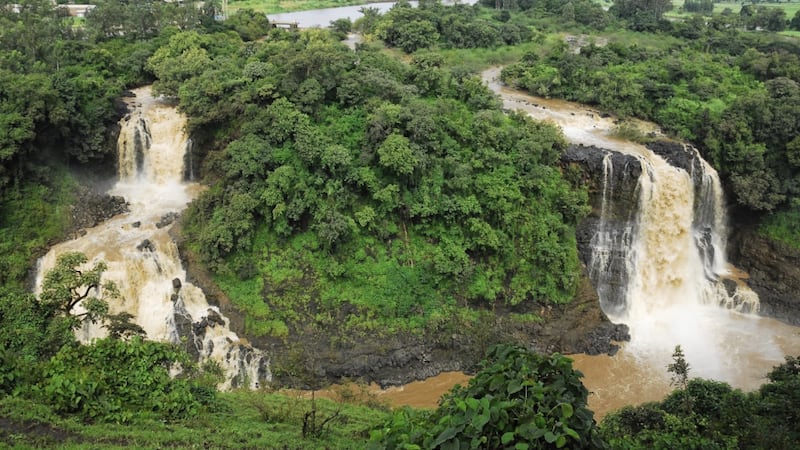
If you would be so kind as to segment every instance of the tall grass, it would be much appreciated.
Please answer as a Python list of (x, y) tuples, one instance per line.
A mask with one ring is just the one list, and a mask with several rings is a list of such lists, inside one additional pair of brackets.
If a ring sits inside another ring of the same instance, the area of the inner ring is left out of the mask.
[(220, 402), (217, 407), (192, 420), (168, 422), (142, 418), (125, 425), (106, 423), (87, 424), (68, 418), (59, 418), (46, 407), (20, 398), (8, 397), (0, 400), (0, 415), (6, 421), (5, 428), (0, 435), (0, 448), (113, 449), (120, 448), (154, 448), (275, 449), (350, 449), (365, 448), (370, 431), (384, 421), (388, 413), (382, 408), (377, 409), (318, 398), (316, 404), (318, 422), (339, 410), (339, 419), (319, 437), (303, 436), (303, 416), (312, 409), (311, 400), (260, 391), (219, 393)]

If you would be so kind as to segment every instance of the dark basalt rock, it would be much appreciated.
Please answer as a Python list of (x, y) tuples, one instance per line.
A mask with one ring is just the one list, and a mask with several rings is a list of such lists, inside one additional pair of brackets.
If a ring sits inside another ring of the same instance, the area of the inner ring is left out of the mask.
[(153, 243), (148, 239), (144, 239), (139, 245), (137, 245), (136, 249), (140, 251), (146, 251), (155, 252), (155, 247)]
[[(579, 256), (589, 272), (589, 276), (602, 302), (602, 308), (606, 311), (614, 313), (621, 312), (625, 307), (625, 291), (629, 277), (627, 268), (636, 228), (636, 219), (639, 208), (639, 179), (642, 173), (642, 164), (637, 157), (592, 146), (571, 145), (561, 159), (562, 164), (579, 165), (585, 177), (584, 184), (589, 187), (589, 201), (592, 208), (591, 213), (577, 225), (576, 234)], [(603, 259), (599, 259), (599, 252), (608, 252)], [(606, 157), (610, 163), (610, 171), (605, 166)], [(605, 247), (600, 245), (600, 240), (605, 240)]]
[(604, 158), (610, 154), (611, 162), (613, 169), (613, 183), (610, 216), (622, 220), (628, 220), (633, 217), (638, 209), (638, 184), (642, 169), (639, 159), (634, 156), (604, 149), (593, 146), (571, 145), (562, 156), (561, 164), (577, 164), (582, 168), (585, 175), (585, 183), (589, 186), (590, 204), (593, 208), (592, 216), (599, 217), (602, 200), (604, 175)]
[(161, 217), (159, 221), (156, 223), (156, 227), (160, 229), (167, 226), (171, 224), (179, 217), (179, 213), (175, 212), (170, 212)]
[(202, 336), (198, 336), (194, 331), (194, 324), (191, 316), (185, 307), (182, 299), (177, 295), (173, 295), (174, 309), (174, 313), (173, 317), (175, 326), (177, 333), (181, 338), (182, 346), (194, 359), (199, 359), (200, 351), (203, 347), (202, 342)]
[(698, 155), (689, 147), (682, 143), (673, 141), (659, 140), (647, 144), (646, 147), (654, 153), (662, 157), (672, 166), (684, 169), (691, 174), (695, 165), (700, 162), (697, 159)]
[(82, 229), (93, 227), (115, 216), (129, 211), (129, 206), (123, 197), (95, 193), (88, 189), (83, 189), (78, 194), (78, 199), (71, 209), (72, 231), (71, 236), (79, 235)]
[(777, 319), (800, 327), (800, 250), (762, 236), (752, 227), (743, 226), (738, 228), (731, 240), (729, 247), (731, 261), (738, 267), (749, 273), (748, 285), (759, 295), (760, 303), (759, 314)]

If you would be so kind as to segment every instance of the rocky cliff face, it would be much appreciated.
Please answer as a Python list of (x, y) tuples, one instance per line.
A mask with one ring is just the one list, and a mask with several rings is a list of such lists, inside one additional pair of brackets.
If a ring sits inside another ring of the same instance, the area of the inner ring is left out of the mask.
[(759, 295), (760, 301), (759, 314), (775, 318), (800, 327), (800, 251), (762, 236), (751, 226), (742, 226), (734, 229), (730, 244), (730, 259), (736, 266), (749, 273), (748, 285)]
[(579, 166), (585, 175), (585, 184), (589, 187), (591, 214), (578, 225), (576, 232), (579, 254), (602, 301), (602, 307), (605, 311), (620, 312), (625, 308), (625, 290), (629, 280), (631, 255), (633, 239), (636, 234), (636, 216), (639, 205), (639, 180), (642, 170), (641, 164), (636, 157), (594, 147), (576, 145), (570, 146), (562, 158), (562, 163)]

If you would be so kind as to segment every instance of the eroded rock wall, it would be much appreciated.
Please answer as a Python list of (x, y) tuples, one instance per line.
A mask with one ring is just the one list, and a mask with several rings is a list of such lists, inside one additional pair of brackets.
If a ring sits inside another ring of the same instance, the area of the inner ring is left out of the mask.
[(748, 285), (759, 295), (760, 303), (759, 313), (800, 327), (800, 250), (772, 240), (760, 235), (752, 226), (734, 226), (731, 238), (730, 256), (732, 263), (749, 274)]

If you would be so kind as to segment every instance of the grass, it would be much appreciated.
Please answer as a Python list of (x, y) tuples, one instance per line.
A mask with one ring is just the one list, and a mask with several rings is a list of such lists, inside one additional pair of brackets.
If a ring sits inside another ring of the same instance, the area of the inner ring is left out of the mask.
[(58, 417), (45, 406), (18, 398), (6, 397), (0, 401), (0, 448), (25, 448), (100, 449), (133, 448), (295, 449), (343, 449), (364, 448), (369, 437), (369, 432), (381, 424), (389, 413), (383, 409), (317, 398), (317, 425), (338, 412), (338, 416), (317, 437), (303, 436), (303, 418), (312, 408), (311, 399), (257, 391), (219, 393), (219, 404), (214, 411), (205, 412), (190, 420), (171, 422), (145, 419), (126, 425), (107, 423), (86, 424), (75, 419)]
[[(800, 2), (763, 2), (755, 4), (756, 7), (764, 6), (771, 8), (778, 8), (783, 9), (786, 13), (786, 18), (791, 19), (800, 9)], [(735, 14), (739, 13), (743, 4), (753, 4), (749, 2), (723, 2), (714, 4), (714, 13), (721, 13), (728, 7)]]
[(437, 53), (441, 54), (445, 59), (447, 65), (453, 67), (458, 66), (466, 68), (473, 72), (478, 72), (487, 67), (499, 65), (506, 65), (520, 60), (522, 56), (540, 46), (540, 44), (531, 42), (514, 46), (502, 46), (492, 49), (485, 48), (473, 49), (446, 49), (438, 50)]
[[(762, 2), (754, 4), (757, 7), (763, 6), (771, 8), (779, 8), (785, 10), (787, 19), (791, 19), (800, 9), (800, 2), (793, 2)], [(739, 14), (743, 4), (748, 4), (753, 5), (753, 2), (714, 2), (713, 14), (719, 14), (728, 8), (734, 14)], [(666, 13), (666, 17), (689, 17), (693, 14), (681, 11), (684, 4), (684, 0), (672, 0), (673, 10)], [(604, 4), (603, 0), (597, 3)]]

